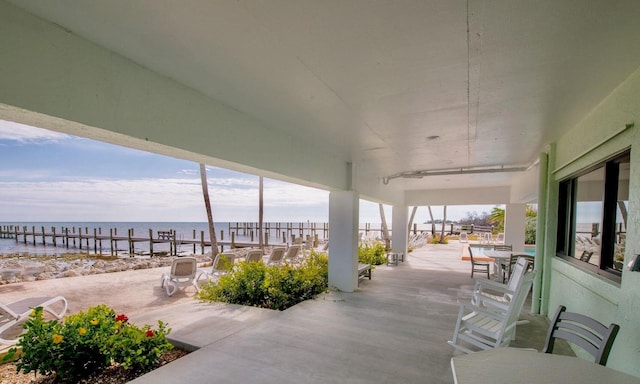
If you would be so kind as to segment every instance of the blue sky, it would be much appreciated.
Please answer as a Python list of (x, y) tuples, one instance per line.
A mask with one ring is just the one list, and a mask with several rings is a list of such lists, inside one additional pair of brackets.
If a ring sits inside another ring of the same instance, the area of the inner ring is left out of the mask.
[[(187, 161), (0, 120), (0, 222), (35, 221), (206, 221), (198, 164), (191, 161)], [(258, 221), (258, 176), (207, 166), (207, 176), (215, 221)], [(264, 189), (265, 221), (301, 221), (324, 222), (328, 220), (328, 192), (321, 190), (265, 178)], [(361, 200), (360, 222), (379, 223), (380, 217), (377, 203)], [(472, 211), (490, 211), (493, 206), (448, 207), (448, 217), (455, 220)], [(415, 222), (421, 223), (428, 219), (427, 207), (420, 207)], [(433, 207), (435, 218), (442, 217), (442, 207)], [(387, 220), (391, 222), (391, 207), (385, 206)]]

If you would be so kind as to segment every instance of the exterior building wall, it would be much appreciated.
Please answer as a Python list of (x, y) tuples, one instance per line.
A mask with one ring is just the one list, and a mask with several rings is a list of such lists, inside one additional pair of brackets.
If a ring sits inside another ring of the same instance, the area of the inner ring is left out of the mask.
[(634, 375), (640, 376), (640, 325), (640, 272), (632, 272), (624, 267), (621, 283), (616, 283), (555, 256), (555, 236), (557, 225), (558, 181), (590, 166), (598, 163), (630, 147), (631, 151), (628, 222), (625, 257), (626, 263), (640, 253), (640, 137), (637, 133), (638, 128), (632, 123), (640, 121), (640, 68), (618, 87), (575, 127), (557, 141), (549, 163), (547, 195), (549, 212), (546, 222), (545, 256), (547, 292), (543, 292), (542, 311), (548, 315), (553, 314), (559, 304), (566, 305), (569, 311), (587, 314), (606, 324), (617, 323), (621, 328), (609, 357), (608, 366)]

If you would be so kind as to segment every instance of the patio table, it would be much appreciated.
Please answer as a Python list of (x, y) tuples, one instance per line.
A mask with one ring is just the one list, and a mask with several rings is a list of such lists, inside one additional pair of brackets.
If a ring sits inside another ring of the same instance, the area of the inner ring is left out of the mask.
[(497, 278), (501, 278), (502, 274), (502, 266), (504, 263), (508, 263), (512, 254), (524, 254), (524, 251), (505, 251), (485, 250), (483, 253), (484, 256), (494, 259), (494, 266), (495, 264), (494, 272)]
[(473, 383), (478, 384), (488, 383), (492, 384), (533, 383), (594, 383), (640, 384), (640, 378), (635, 377), (592, 362), (576, 357), (543, 353), (534, 350), (514, 348), (497, 348), (489, 350), (466, 355), (454, 356), (451, 361), (454, 383), (459, 384)]

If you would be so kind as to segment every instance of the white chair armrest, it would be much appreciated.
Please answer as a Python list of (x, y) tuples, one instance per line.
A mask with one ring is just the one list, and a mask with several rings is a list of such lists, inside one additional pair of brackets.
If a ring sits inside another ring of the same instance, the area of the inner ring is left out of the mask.
[(467, 310), (470, 313), (475, 312), (500, 321), (504, 321), (505, 317), (504, 313), (491, 311), (485, 308), (480, 307), (472, 304), (473, 303), (465, 303), (459, 302), (461, 309)]

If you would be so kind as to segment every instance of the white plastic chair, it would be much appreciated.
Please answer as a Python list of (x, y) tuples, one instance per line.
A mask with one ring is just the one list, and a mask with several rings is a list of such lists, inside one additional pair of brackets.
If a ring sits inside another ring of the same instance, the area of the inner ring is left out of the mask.
[[(18, 343), (19, 337), (13, 338), (3, 338), (2, 334), (27, 320), (35, 307), (42, 307), (44, 311), (54, 316), (57, 320), (61, 320), (66, 312), (68, 304), (65, 298), (60, 295), (55, 297), (37, 297), (27, 298), (7, 304), (0, 303), (0, 343), (11, 345)], [(62, 306), (59, 311), (54, 308)]]
[(161, 287), (165, 288), (167, 295), (171, 296), (176, 292), (179, 287), (192, 286), (196, 288), (196, 291), (199, 291), (199, 288), (196, 277), (197, 267), (197, 260), (193, 257), (183, 257), (174, 259), (171, 268), (170, 274), (164, 273), (161, 278)]
[(462, 243), (468, 243), (468, 233), (466, 231), (462, 231), (459, 236), (459, 242)]
[(481, 238), (481, 243), (488, 244), (493, 244), (493, 238), (491, 233), (487, 232), (488, 233), (484, 233), (482, 239)]
[(259, 250), (253, 250), (249, 251), (245, 257), (245, 262), (257, 262), (262, 260), (263, 253), (262, 250), (258, 249)]
[(292, 245), (287, 249), (284, 259), (288, 262), (294, 264), (296, 264), (300, 262), (299, 254), (300, 252), (300, 245)]
[(519, 316), (529, 291), (532, 285), (535, 272), (529, 272), (521, 279), (520, 283), (508, 305), (506, 311), (497, 311), (484, 307), (474, 305), (470, 303), (460, 303), (460, 307), (453, 338), (448, 344), (465, 353), (477, 352), (472, 349), (485, 350), (498, 347), (507, 347), (514, 338)]
[(283, 261), (286, 249), (283, 247), (274, 247), (271, 252), (271, 253), (268, 257), (266, 263), (268, 265), (280, 265)]
[(216, 279), (223, 275), (225, 275), (229, 273), (233, 267), (235, 260), (235, 254), (231, 253), (218, 253), (214, 259), (211, 271), (201, 270), (197, 273), (196, 281), (200, 281), (200, 279), (204, 277), (208, 280)]

